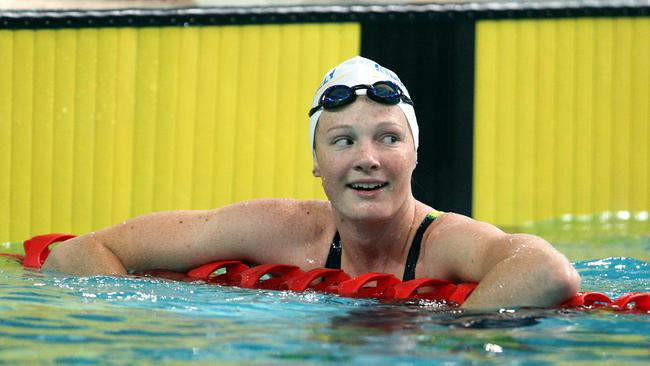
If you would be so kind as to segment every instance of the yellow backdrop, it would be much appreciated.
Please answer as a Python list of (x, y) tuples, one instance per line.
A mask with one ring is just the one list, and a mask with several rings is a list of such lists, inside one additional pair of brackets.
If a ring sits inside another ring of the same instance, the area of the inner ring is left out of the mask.
[(307, 115), (312, 95), (323, 74), (331, 66), (360, 52), (360, 30), (358, 24), (298, 24), (290, 25), (32, 30), (0, 30), (0, 219), (0, 240), (20, 241), (32, 235), (56, 231), (81, 233), (100, 228), (139, 214), (157, 210), (210, 208), (249, 198), (266, 197), (324, 198), (319, 181), (312, 177)]
[[(0, 30), (0, 240), (20, 241), (32, 235), (55, 231), (84, 233), (139, 214), (157, 210), (218, 207), (239, 200), (258, 197), (324, 198), (319, 182), (311, 176), (306, 113), (313, 92), (325, 70), (360, 51), (360, 25), (351, 23), (198, 27), (122, 28), (42, 30)], [(648, 211), (650, 170), (650, 18), (582, 18), (568, 19), (478, 21), (476, 31), (476, 56), (473, 214), (476, 218), (505, 226), (562, 215), (624, 210), (635, 212)]]
[(473, 212), (475, 217), (505, 226), (567, 214), (587, 214), (621, 210), (646, 213), (650, 207), (649, 177), (650, 171), (649, 143), (650, 139), (650, 18), (640, 18), (480, 21), (477, 26), (476, 55), (475, 142)]

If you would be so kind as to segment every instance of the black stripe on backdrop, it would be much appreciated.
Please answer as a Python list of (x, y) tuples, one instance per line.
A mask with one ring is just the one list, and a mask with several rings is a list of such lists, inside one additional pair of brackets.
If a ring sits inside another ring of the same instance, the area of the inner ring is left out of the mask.
[[(650, 7), (640, 1), (567, 1), (544, 2), (536, 1), (509, 1), (496, 0), (479, 2), (473, 1), (443, 2), (399, 5), (395, 4), (347, 5), (338, 4), (332, 5), (276, 6), (238, 6), (179, 8), (161, 7), (129, 8), (128, 2), (123, 2), (126, 7), (119, 9), (84, 9), (50, 10), (46, 9), (22, 10), (0, 9), (0, 29), (50, 29), (73, 28), (122, 27), (199, 26), (206, 25), (282, 24), (295, 23), (362, 22), (391, 21), (395, 20), (436, 22), (456, 20), (501, 19), (525, 19), (628, 16), (647, 16), (650, 12)], [(102, 2), (94, 1), (97, 5)]]
[(362, 23), (361, 54), (395, 71), (407, 87), (414, 102), (420, 130), (420, 143), (417, 166), (413, 178), (413, 190), (415, 197), (439, 210), (456, 212), (471, 216), (472, 198), (473, 130), (474, 64), (475, 23), (472, 19), (450, 22), (376, 21)]

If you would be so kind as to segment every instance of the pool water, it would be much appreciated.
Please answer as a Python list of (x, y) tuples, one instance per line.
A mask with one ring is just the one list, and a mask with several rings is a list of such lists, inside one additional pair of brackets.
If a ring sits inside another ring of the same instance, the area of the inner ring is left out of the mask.
[[(518, 309), (481, 313), (465, 313), (433, 303), (383, 303), (379, 301), (344, 298), (333, 295), (252, 290), (138, 277), (74, 277), (26, 270), (9, 259), (0, 259), (0, 364), (141, 365), (260, 364), (333, 365), (526, 364), (586, 363), (613, 364), (648, 364), (650, 360), (650, 314), (618, 313), (606, 310), (593, 311)], [(582, 290), (603, 292), (613, 298), (632, 291), (650, 292), (650, 236), (637, 232), (627, 235), (616, 232), (615, 238), (603, 239), (602, 232), (585, 243), (581, 239), (565, 240), (558, 236), (550, 240), (568, 254), (583, 278)], [(20, 244), (0, 245), (0, 252), (20, 252)], [(614, 256), (620, 248), (631, 257)]]

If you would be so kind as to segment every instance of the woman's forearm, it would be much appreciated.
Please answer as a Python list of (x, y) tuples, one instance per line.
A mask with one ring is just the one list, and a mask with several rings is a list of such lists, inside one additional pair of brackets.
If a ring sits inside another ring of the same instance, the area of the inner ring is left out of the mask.
[(472, 294), (462, 306), (467, 309), (494, 309), (512, 307), (544, 307), (555, 306), (569, 298), (579, 290), (580, 278), (573, 266), (559, 253), (549, 253), (542, 251), (530, 251), (526, 253), (518, 253), (501, 261), (490, 270), (479, 284)]
[(43, 266), (43, 270), (61, 272), (76, 275), (123, 275), (127, 274), (127, 270), (120, 260), (112, 251), (102, 244), (100, 240), (96, 239), (92, 233), (84, 236), (68, 240), (60, 244), (52, 250)]

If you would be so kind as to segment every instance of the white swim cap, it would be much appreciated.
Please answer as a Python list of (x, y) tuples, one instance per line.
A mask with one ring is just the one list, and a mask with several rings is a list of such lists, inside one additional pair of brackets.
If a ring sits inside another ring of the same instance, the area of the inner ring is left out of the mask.
[[(408, 91), (395, 73), (388, 69), (369, 59), (360, 56), (356, 56), (329, 70), (323, 80), (314, 97), (311, 108), (317, 107), (319, 103), (322, 93), (329, 87), (336, 85), (345, 85), (351, 87), (358, 85), (370, 85), (378, 81), (391, 81), (397, 84), (405, 95), (410, 98)], [(416, 152), (418, 147), (418, 142), (419, 130), (413, 106), (402, 101), (396, 106), (400, 107), (405, 115), (411, 131), (415, 146)], [(314, 150), (314, 143), (316, 127), (320, 116), (323, 111), (322, 107), (310, 117), (310, 145)], [(367, 89), (359, 89), (356, 94), (365, 94)]]

